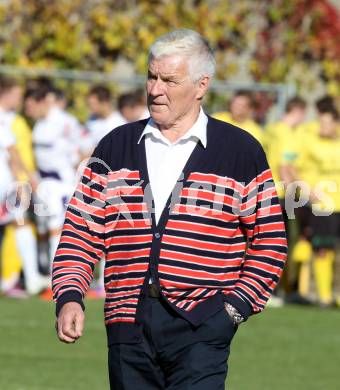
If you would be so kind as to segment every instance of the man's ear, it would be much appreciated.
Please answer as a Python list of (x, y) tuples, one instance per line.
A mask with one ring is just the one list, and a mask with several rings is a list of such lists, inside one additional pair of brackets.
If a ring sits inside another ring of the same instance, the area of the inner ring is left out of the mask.
[(199, 101), (200, 100), (203, 98), (207, 91), (209, 87), (210, 83), (210, 77), (206, 76), (203, 76), (197, 83), (198, 88), (197, 90), (196, 97)]

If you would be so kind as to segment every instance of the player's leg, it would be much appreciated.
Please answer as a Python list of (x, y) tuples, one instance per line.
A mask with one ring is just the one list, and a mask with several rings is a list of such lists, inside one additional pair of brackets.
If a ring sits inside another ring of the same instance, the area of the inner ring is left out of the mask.
[(311, 218), (312, 214), (309, 206), (303, 206), (297, 210), (298, 239), (294, 245), (292, 251), (291, 256), (293, 261), (297, 264), (298, 270), (297, 286), (299, 294), (302, 298), (307, 298), (310, 292), (311, 268), (311, 262), (313, 253), (312, 249), (312, 245), (310, 240), (311, 230)]
[(47, 230), (49, 243), (49, 256), (50, 264), (52, 267), (52, 262), (56, 252), (59, 243), (61, 231), (64, 222), (67, 203), (68, 199), (71, 195), (70, 189), (66, 187), (64, 183), (59, 180), (51, 178), (47, 178), (42, 180), (37, 191), (39, 206), (35, 208), (39, 211), (35, 214), (40, 221), (39, 223), (41, 226), (45, 225)]
[(43, 290), (48, 286), (49, 282), (48, 278), (45, 277), (40, 274), (38, 264), (38, 258), (37, 239), (31, 223), (28, 218), (27, 210), (30, 203), (30, 193), (25, 192), (25, 188), (20, 188), (19, 191), (14, 190), (11, 195), (13, 199), (11, 203), (16, 205), (11, 209), (13, 217), (13, 223), (16, 245), (19, 254), (22, 261), (22, 265), (25, 281), (25, 286), (26, 290), (29, 295), (35, 295)]
[(312, 241), (314, 250), (314, 260), (313, 264), (316, 287), (320, 305), (327, 306), (331, 304), (333, 300), (333, 280), (335, 253), (335, 245), (337, 229), (337, 218), (333, 213), (332, 215), (323, 217), (321, 216), (314, 216), (312, 221), (313, 229), (313, 237)]

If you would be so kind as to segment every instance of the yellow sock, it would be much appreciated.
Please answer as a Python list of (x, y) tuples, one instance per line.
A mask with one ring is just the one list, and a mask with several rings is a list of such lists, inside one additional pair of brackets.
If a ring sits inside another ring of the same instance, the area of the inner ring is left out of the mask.
[(332, 250), (325, 250), (322, 255), (317, 255), (314, 260), (314, 273), (317, 291), (319, 296), (320, 303), (328, 304), (332, 302), (332, 295), (333, 273), (333, 265), (335, 256), (335, 252)]
[(310, 287), (310, 275), (311, 271), (310, 267), (310, 263), (305, 262), (301, 264), (299, 271), (298, 283), (298, 287), (299, 295), (303, 297), (307, 297), (309, 293)]

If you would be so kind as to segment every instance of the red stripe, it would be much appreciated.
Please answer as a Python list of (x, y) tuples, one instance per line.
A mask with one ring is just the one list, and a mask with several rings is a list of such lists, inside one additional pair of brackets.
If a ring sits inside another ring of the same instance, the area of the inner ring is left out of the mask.
[(112, 171), (108, 172), (108, 180), (112, 182), (113, 181), (115, 181), (123, 179), (136, 180), (140, 180), (140, 175), (138, 170), (134, 170), (134, 171), (127, 169), (124, 168), (117, 171)]
[[(105, 227), (103, 224), (99, 224), (92, 221), (91, 220), (91, 215), (89, 215), (87, 220), (86, 221), (81, 217), (79, 217), (73, 214), (71, 208), (66, 214), (66, 218), (67, 218), (79, 225), (86, 226), (84, 227), (88, 227), (91, 229), (96, 233), (104, 233), (105, 229)], [(77, 211), (82, 212), (86, 213), (86, 212), (82, 210)]]
[[(123, 297), (127, 297), (131, 295), (139, 295), (141, 290), (140, 288), (138, 288), (128, 291), (109, 292), (107, 290), (106, 294), (106, 298), (109, 300), (115, 298)], [(107, 286), (104, 286), (108, 289), (106, 290), (110, 289), (110, 283), (108, 283)]]
[[(111, 308), (128, 304), (137, 305), (138, 301), (138, 299), (136, 298), (128, 298), (121, 301), (109, 302), (107, 302), (105, 304), (105, 308)], [(125, 310), (124, 308), (120, 308), (121, 310)], [(117, 309), (119, 310), (118, 307)]]
[(279, 246), (286, 246), (287, 242), (286, 243), (286, 239), (282, 238), (255, 238), (253, 241), (253, 245), (258, 245)]
[(208, 191), (200, 189), (194, 188), (183, 188), (181, 193), (180, 196), (184, 198), (186, 198), (206, 201), (218, 203), (222, 203), (225, 205), (229, 205), (230, 207), (234, 207), (236, 206), (238, 201), (236, 197), (234, 197), (227, 195), (223, 195), (223, 197), (220, 193)]
[(84, 239), (97, 244), (102, 244), (102, 242), (99, 238), (92, 234), (91, 235), (85, 232), (78, 230), (72, 225), (68, 223), (65, 223), (63, 229), (63, 234), (68, 233), (66, 232), (71, 232), (75, 233)]
[(133, 229), (139, 229), (137, 228), (145, 229), (149, 229), (150, 227), (150, 221), (147, 219), (139, 220), (135, 219), (137, 220), (120, 220), (115, 224), (115, 228), (116, 230)]
[(108, 239), (108, 245), (106, 246), (117, 245), (125, 245), (123, 244), (129, 245), (151, 243), (152, 241), (152, 234), (147, 234), (145, 235), (141, 235), (121, 236), (111, 236), (113, 237)]
[(114, 281), (114, 284), (115, 288), (125, 287), (134, 286), (140, 286), (143, 282), (144, 278), (142, 277), (140, 278), (136, 278), (132, 279), (132, 278), (127, 279), (119, 280)]
[[(262, 256), (274, 258), (276, 260), (280, 260), (284, 261), (286, 257), (286, 255), (279, 252), (268, 249), (269, 250), (259, 250), (248, 248), (247, 251), (247, 255), (259, 256), (261, 257)], [(246, 265), (248, 266), (251, 261), (252, 260), (247, 260), (247, 261)], [(263, 264), (264, 264), (265, 267), (265, 263), (260, 263)]]
[[(133, 323), (135, 322), (135, 318), (133, 317), (118, 317), (108, 320), (105, 321), (105, 324), (108, 325), (112, 323), (121, 322)], [(105, 317), (107, 318), (111, 314), (109, 311)]]
[(124, 251), (113, 251), (107, 254), (106, 258), (109, 262), (111, 260), (122, 259), (131, 259), (139, 257), (149, 257), (151, 248), (147, 248), (145, 249), (134, 250)]
[(195, 248), (201, 248), (204, 250), (208, 250), (222, 252), (226, 253), (230, 250), (234, 251), (233, 252), (245, 250), (246, 243), (234, 244), (224, 244), (209, 242), (198, 240), (194, 240), (186, 238), (170, 236), (171, 235), (164, 235), (161, 242), (165, 243), (172, 244), (180, 246), (187, 246)]
[(103, 186), (104, 187), (106, 186), (107, 182), (107, 176), (104, 174), (99, 174), (93, 171), (91, 168), (87, 167), (86, 167), (83, 174), (86, 178), (92, 182)]
[(118, 273), (123, 274), (131, 272), (143, 272), (143, 273), (147, 271), (149, 264), (147, 263), (140, 264), (136, 263), (138, 264), (131, 264), (121, 265), (119, 266), (115, 265), (108, 267), (105, 268), (105, 276), (108, 277)]
[(101, 206), (93, 205), (90, 203), (86, 203), (82, 200), (78, 198), (75, 197), (71, 199), (70, 205), (77, 210), (87, 214), (91, 216), (94, 216), (100, 218), (104, 218), (105, 214), (105, 208)]
[(128, 196), (144, 196), (144, 192), (141, 186), (130, 185), (132, 186), (120, 186), (112, 188), (108, 188), (107, 191), (107, 198), (111, 197)]
[(242, 258), (237, 258), (233, 260), (227, 259), (218, 259), (210, 257), (206, 257), (194, 255), (178, 252), (166, 250), (162, 249), (160, 253), (160, 261), (161, 262), (163, 257), (164, 258), (181, 261), (179, 262), (184, 263), (188, 263), (201, 264), (206, 266), (227, 267), (235, 267), (241, 265)]
[(272, 232), (285, 231), (284, 223), (282, 222), (279, 222), (275, 223), (271, 223), (259, 225), (256, 225), (254, 230), (254, 234), (257, 234), (265, 232)]
[(233, 179), (225, 176), (220, 176), (212, 174), (205, 174), (197, 172), (191, 172), (188, 178), (188, 181), (193, 182), (203, 182), (223, 187), (235, 189), (238, 188), (243, 188), (244, 186), (240, 183)]
[(81, 248), (91, 253), (91, 252), (96, 254), (97, 256), (100, 252), (101, 254), (101, 251), (95, 250), (96, 249), (92, 246), (91, 246), (82, 240), (68, 236), (64, 235), (65, 236), (62, 236), (60, 240), (60, 244), (69, 244), (73, 245), (77, 248)]
[(108, 205), (106, 209), (106, 215), (110, 215), (112, 213), (138, 212), (142, 213), (144, 212), (148, 212), (148, 208), (146, 204), (144, 203), (129, 203), (125, 202), (123, 203), (111, 205)]
[(63, 260), (57, 260), (57, 261), (54, 266), (55, 266), (56, 269), (61, 267), (70, 268), (79, 267), (80, 264), (83, 269), (84, 269), (90, 274), (92, 274), (92, 270), (89, 264), (88, 264), (84, 262), (80, 262)]
[(167, 266), (159, 263), (159, 272), (164, 273), (162, 274), (178, 275), (178, 276), (191, 278), (199, 280), (202, 279), (209, 279), (223, 281), (227, 281), (234, 278), (235, 274), (234, 272), (230, 273), (211, 273), (206, 271), (200, 270), (202, 271), (186, 269), (172, 266)]
[(81, 200), (79, 197), (79, 193), (82, 194), (83, 194), (97, 202), (102, 201), (104, 205), (105, 203), (106, 195), (104, 191), (104, 187), (103, 190), (101, 192), (89, 187), (86, 185), (82, 183), (80, 183), (76, 190), (76, 197), (75, 195), (76, 200)]
[[(65, 273), (66, 271), (64, 270), (58, 269), (58, 267), (53, 271), (53, 275), (56, 276), (58, 275), (59, 276), (58, 280), (58, 284), (66, 281), (69, 282), (70, 276), (68, 273), (72, 271), (73, 274), (74, 272), (77, 276), (79, 275), (81, 276), (90, 283), (91, 281), (91, 275), (79, 269), (79, 267), (67, 268), (67, 273), (66, 275)], [(60, 275), (64, 275), (65, 276), (60, 276)]]
[(169, 220), (166, 226), (167, 229), (173, 229), (196, 233), (200, 234), (213, 235), (223, 237), (233, 237), (238, 236), (243, 234), (240, 228), (234, 229), (229, 229), (217, 227), (209, 225), (193, 223), (191, 222), (177, 221)]
[(197, 215), (198, 216), (204, 217), (221, 220), (225, 222), (233, 222), (237, 221), (238, 217), (238, 216), (231, 213), (227, 213), (222, 211), (222, 210), (211, 209), (207, 207), (188, 205), (177, 204), (172, 212), (172, 214), (178, 213), (183, 214)]

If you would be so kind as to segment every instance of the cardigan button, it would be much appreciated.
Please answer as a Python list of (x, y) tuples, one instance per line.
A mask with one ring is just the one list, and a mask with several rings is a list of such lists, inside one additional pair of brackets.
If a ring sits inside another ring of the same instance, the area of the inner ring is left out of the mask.
[(158, 239), (161, 237), (160, 233), (156, 232), (154, 235), (155, 238)]

